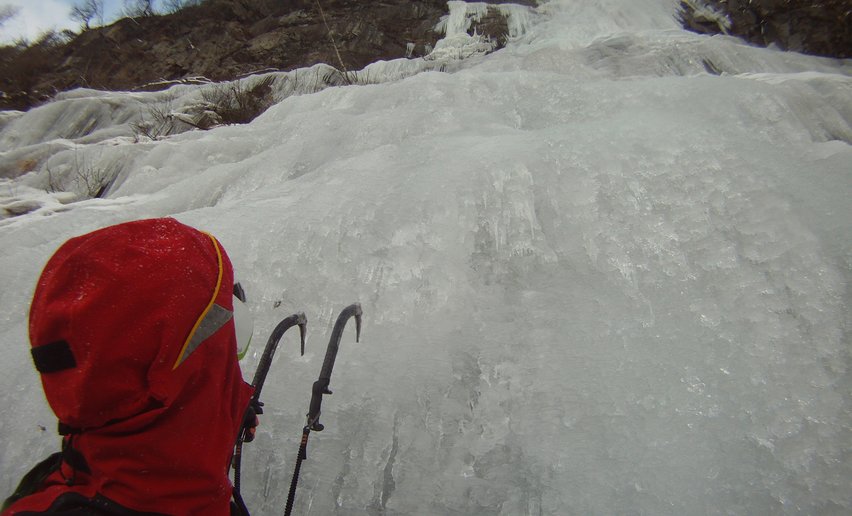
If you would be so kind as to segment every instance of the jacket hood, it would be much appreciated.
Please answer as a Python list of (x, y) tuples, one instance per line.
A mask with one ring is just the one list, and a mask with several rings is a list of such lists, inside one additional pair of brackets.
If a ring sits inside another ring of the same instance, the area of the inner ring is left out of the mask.
[(67, 241), (49, 260), (37, 284), (30, 312), (29, 329), (33, 355), (49, 404), (71, 436), (64, 438), (83, 458), (88, 471), (75, 471), (66, 463), (36, 504), (45, 507), (63, 492), (72, 491), (88, 496), (99, 494), (135, 510), (174, 514), (226, 514), (231, 491), (227, 470), (234, 443), (251, 391), (240, 373), (232, 313), (233, 271), (229, 258), (215, 238), (171, 219), (152, 219), (111, 226)]

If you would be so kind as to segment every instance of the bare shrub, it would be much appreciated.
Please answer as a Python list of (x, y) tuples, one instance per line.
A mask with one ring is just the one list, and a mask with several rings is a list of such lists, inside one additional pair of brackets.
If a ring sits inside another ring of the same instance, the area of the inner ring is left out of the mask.
[(76, 191), (83, 194), (87, 198), (100, 198), (104, 194), (112, 179), (110, 171), (89, 165), (79, 168), (75, 173), (74, 182)]
[(131, 123), (131, 128), (138, 140), (139, 136), (154, 140), (180, 132), (176, 130), (176, 121), (172, 112), (172, 105), (175, 98), (174, 95), (168, 94), (163, 101), (148, 108), (148, 117), (142, 116), (139, 121)]
[(202, 0), (165, 0), (162, 5), (164, 12), (171, 14), (182, 10), (188, 7), (192, 7), (200, 5), (203, 3)]
[(148, 119), (143, 115), (140, 120), (131, 124), (131, 128), (138, 139), (141, 136), (152, 140), (156, 140), (174, 133), (175, 124), (169, 108), (158, 105), (148, 108)]
[(78, 21), (82, 24), (84, 30), (89, 30), (92, 20), (103, 26), (104, 16), (104, 9), (103, 0), (82, 0), (73, 5), (70, 14), (71, 19)]
[(0, 27), (2, 27), (5, 22), (14, 17), (20, 12), (20, 7), (11, 5), (2, 5), (0, 8)]
[(268, 76), (250, 86), (246, 86), (247, 81), (238, 80), (231, 83), (212, 85), (201, 92), (203, 103), (185, 106), (177, 110), (172, 108), (173, 97), (168, 97), (165, 101), (148, 108), (147, 116), (142, 116), (140, 120), (131, 124), (131, 128), (138, 139), (142, 137), (154, 140), (193, 129), (207, 130), (221, 124), (242, 124), (250, 122), (269, 108), (274, 102), (272, 91), (273, 76)]
[(104, 168), (97, 166), (83, 158), (75, 151), (73, 164), (71, 166), (70, 174), (66, 174), (64, 181), (51, 170), (49, 163), (45, 167), (47, 178), (44, 189), (49, 193), (53, 193), (71, 190), (84, 199), (101, 198), (114, 180), (118, 171), (116, 166)]
[(46, 164), (45, 169), (47, 175), (46, 184), (44, 187), (44, 190), (49, 193), (54, 193), (59, 192), (64, 190), (62, 184), (58, 178), (54, 176), (53, 172), (49, 164)]
[(202, 92), (202, 98), (210, 105), (210, 109), (216, 113), (223, 124), (241, 124), (250, 122), (264, 112), (274, 103), (271, 86), (274, 80), (274, 76), (269, 76), (250, 87), (244, 87), (243, 82), (239, 80), (229, 84), (223, 84), (217, 85)]
[(260, 16), (261, 17), (283, 12), (289, 9), (288, 2), (283, 2), (280, 0), (202, 0), (201, 4), (219, 11), (227, 16), (232, 17), (238, 14)]
[(20, 109), (31, 105), (39, 101), (47, 99), (52, 92), (37, 91), (36, 86), (42, 74), (54, 66), (55, 58), (61, 46), (68, 42), (69, 34), (49, 31), (42, 34), (34, 43), (22, 39), (12, 45), (3, 47), (0, 51), (0, 90), (4, 91), (9, 98), (3, 103), (11, 107)]
[(156, 13), (153, 0), (124, 0), (124, 7), (123, 12), (126, 16), (131, 18), (140, 17), (150, 17), (155, 15)]

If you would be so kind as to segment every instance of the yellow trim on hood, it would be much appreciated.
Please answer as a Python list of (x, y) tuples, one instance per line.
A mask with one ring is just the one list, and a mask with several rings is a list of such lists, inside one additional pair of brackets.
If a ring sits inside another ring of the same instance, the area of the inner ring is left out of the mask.
[(217, 255), (218, 275), (216, 285), (212, 297), (204, 310), (198, 318), (184, 343), (172, 369), (175, 370), (185, 358), (184, 355), (194, 335), (214, 304), (219, 294), (221, 287), (224, 270), (222, 253), (218, 242), (213, 236), (206, 232), (202, 232), (210, 238), (213, 243)]

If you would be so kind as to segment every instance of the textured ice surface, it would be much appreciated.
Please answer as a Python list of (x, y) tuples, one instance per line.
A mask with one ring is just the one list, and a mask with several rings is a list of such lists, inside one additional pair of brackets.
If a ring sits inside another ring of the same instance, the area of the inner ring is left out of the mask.
[[(350, 328), (344, 339), (324, 411), (325, 432), (313, 434), (296, 501), (299, 514), (839, 514), (852, 512), (849, 306), (852, 274), (852, 64), (750, 47), (726, 37), (704, 37), (680, 31), (672, 16), (677, 2), (665, 0), (565, 1), (540, 5), (536, 24), (505, 49), (447, 73), (427, 72), (387, 84), (335, 88), (285, 99), (252, 123), (142, 143), (118, 136), (86, 144), (54, 124), (63, 114), (32, 112), (4, 122), (0, 141), (66, 146), (51, 155), (51, 168), (73, 170), (74, 157), (121, 168), (108, 198), (74, 203), (38, 192), (45, 167), (4, 183), (0, 202), (41, 202), (33, 212), (0, 220), (0, 372), (0, 485), (7, 491), (36, 458), (56, 449), (54, 422), (30, 363), (26, 343), (26, 314), (35, 278), (53, 250), (68, 237), (123, 220), (169, 215), (219, 236), (247, 289), (261, 342), (284, 316), (303, 309), (309, 318), (308, 354), (299, 359), (294, 336), (283, 342), (263, 392), (267, 407), (257, 441), (247, 446), (243, 484), (248, 504), (255, 514), (281, 513), (303, 421), (333, 319), (342, 306), (359, 299), (365, 310), (365, 325), (360, 345)], [(247, 378), (257, 362), (256, 354), (243, 361)], [(121, 126), (105, 124), (105, 134), (120, 134)], [(104, 107), (92, 108), (91, 119), (102, 120)]]

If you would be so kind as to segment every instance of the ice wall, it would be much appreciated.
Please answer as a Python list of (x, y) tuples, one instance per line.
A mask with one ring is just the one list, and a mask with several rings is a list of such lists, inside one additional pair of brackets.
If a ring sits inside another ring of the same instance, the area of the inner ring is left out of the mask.
[(489, 10), (495, 10), (506, 18), (509, 31), (508, 38), (517, 38), (527, 33), (532, 26), (534, 10), (530, 7), (516, 4), (491, 4), (483, 2), (467, 2), (455, 0), (448, 1), (449, 14), (441, 19), (435, 30), (447, 36), (451, 37), (467, 33), (474, 22), (480, 22), (487, 15)]
[[(665, 0), (562, 1), (543, 3), (539, 22), (501, 51), (462, 64), (452, 73), (425, 72), (392, 83), (339, 87), (284, 99), (252, 123), (139, 143), (118, 139), (96, 145), (72, 141), (66, 151), (95, 149), (122, 166), (121, 180), (105, 198), (67, 204), (54, 197), (29, 214), (0, 220), (0, 486), (8, 491), (35, 459), (57, 448), (53, 417), (43, 400), (26, 348), (26, 309), (35, 279), (51, 252), (68, 237), (123, 220), (169, 215), (219, 236), (247, 289), (261, 342), (284, 316), (301, 309), (309, 318), (308, 353), (300, 359), (292, 335), (283, 343), (263, 392), (267, 406), (257, 440), (245, 450), (243, 490), (254, 515), (281, 513), (310, 394), (336, 312), (355, 299), (363, 304), (366, 324), (359, 345), (351, 328), (344, 337), (323, 415), (326, 431), (312, 435), (295, 506), (299, 514), (844, 514), (852, 511), (850, 317), (852, 266), (852, 137), (852, 64), (746, 46), (733, 39), (683, 33), (672, 18), (677, 3)], [(18, 201), (40, 200), (33, 172), (0, 185)], [(244, 362), (247, 378), (257, 363), (257, 351)], [(71, 153), (56, 157), (55, 166), (74, 163)]]

